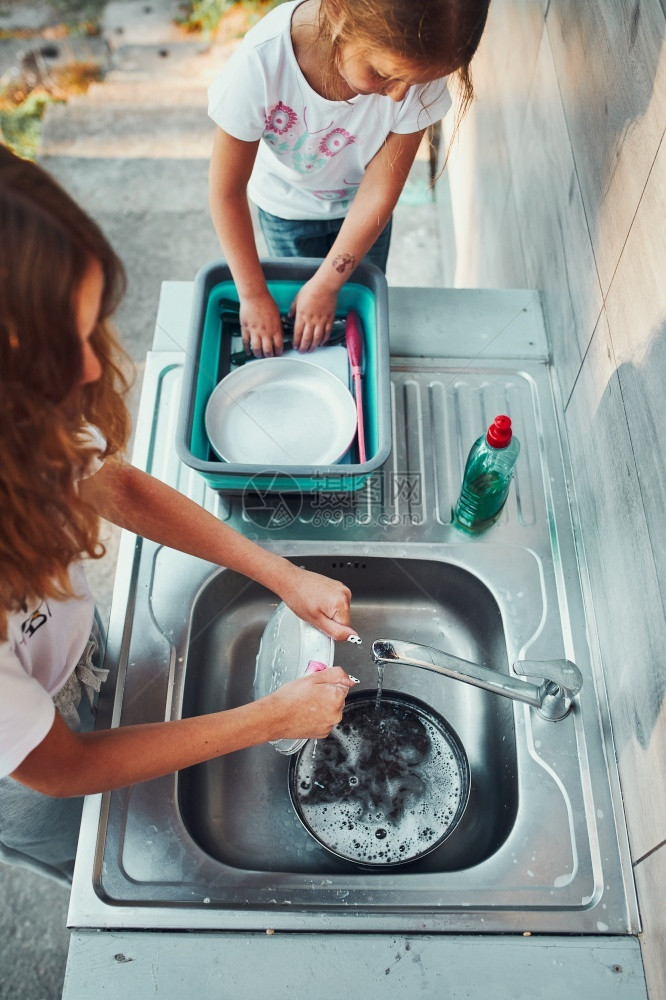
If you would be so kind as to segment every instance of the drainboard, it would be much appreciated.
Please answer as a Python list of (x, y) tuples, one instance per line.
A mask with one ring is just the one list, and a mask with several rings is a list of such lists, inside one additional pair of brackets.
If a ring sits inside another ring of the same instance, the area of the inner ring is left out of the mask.
[[(377, 687), (377, 672), (370, 658), (371, 639), (384, 635), (423, 642), (507, 673), (508, 665), (501, 613), (491, 593), (477, 578), (460, 567), (423, 560), (308, 558), (298, 560), (307, 569), (339, 579), (353, 590), (352, 614), (356, 629), (367, 639), (363, 646), (338, 645), (336, 660), (360, 680), (359, 690)], [(270, 872), (359, 873), (356, 865), (337, 859), (316, 844), (300, 824), (289, 799), (287, 783), (288, 759), (266, 744), (216, 759), (182, 773), (179, 784), (180, 811), (193, 839), (213, 857), (232, 867)], [(412, 872), (440, 872), (469, 868), (493, 854), (508, 836), (516, 817), (518, 798), (515, 731), (512, 704), (485, 691), (414, 668), (388, 666), (384, 684), (393, 691), (416, 697), (446, 718), (462, 740), (471, 768), (470, 800), (461, 823), (438, 849), (404, 870)], [(192, 640), (187, 654), (182, 715), (194, 715), (236, 707), (252, 699), (252, 666), (264, 627), (275, 606), (270, 594), (235, 574), (225, 573), (215, 576), (199, 595), (192, 614)]]

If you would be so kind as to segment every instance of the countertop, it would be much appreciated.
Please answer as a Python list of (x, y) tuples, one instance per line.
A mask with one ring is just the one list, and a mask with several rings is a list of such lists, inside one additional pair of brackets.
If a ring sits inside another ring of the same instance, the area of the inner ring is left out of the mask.
[[(92, 796), (86, 801), (70, 911), (76, 915), (62, 1000), (80, 1000), (95, 995), (169, 998), (197, 992), (202, 996), (281, 998), (303, 996), (315, 998), (444, 995), (450, 998), (557, 1000), (576, 994), (591, 1000), (644, 1000), (646, 992), (638, 939), (632, 935), (593, 936), (531, 935), (528, 928), (516, 935), (332, 933), (326, 936), (290, 931), (215, 931), (151, 930), (148, 916), (145, 930), (98, 928), (80, 918), (85, 899), (91, 891), (91, 875), (102, 796)], [(538, 363), (548, 368), (549, 354), (538, 295), (535, 291), (395, 289), (389, 291), (391, 355), (395, 357), (447, 358), (464, 370), (482, 360)], [(167, 281), (163, 286), (153, 345), (154, 352), (183, 352), (188, 330), (192, 283)], [(124, 621), (122, 585), (114, 596), (109, 639)], [(137, 442), (142, 425), (151, 419), (151, 400), (142, 400), (137, 426)], [(132, 552), (133, 536), (125, 536), (122, 545), (126, 553)]]

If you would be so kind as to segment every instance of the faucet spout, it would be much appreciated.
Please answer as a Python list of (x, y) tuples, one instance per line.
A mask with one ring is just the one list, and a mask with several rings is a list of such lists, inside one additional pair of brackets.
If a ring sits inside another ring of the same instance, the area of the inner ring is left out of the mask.
[(378, 664), (392, 663), (423, 668), (533, 706), (546, 720), (557, 721), (566, 717), (570, 710), (574, 698), (582, 688), (582, 677), (577, 666), (569, 660), (519, 661), (514, 664), (516, 671), (526, 676), (542, 679), (540, 684), (524, 681), (431, 647), (405, 641), (381, 639), (374, 642), (372, 647), (373, 661)]

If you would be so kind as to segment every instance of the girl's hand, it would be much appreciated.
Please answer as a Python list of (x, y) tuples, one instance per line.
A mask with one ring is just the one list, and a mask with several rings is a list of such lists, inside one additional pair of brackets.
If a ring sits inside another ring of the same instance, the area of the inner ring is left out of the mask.
[(344, 584), (317, 573), (302, 569), (287, 563), (290, 569), (278, 591), (279, 595), (296, 615), (337, 640), (345, 641), (351, 636), (357, 636), (356, 631), (349, 625), (351, 592)]
[(285, 684), (263, 700), (270, 708), (275, 720), (275, 735), (270, 739), (282, 739), (325, 738), (341, 719), (347, 692), (355, 683), (343, 669), (336, 666)]
[(338, 289), (325, 287), (316, 273), (300, 290), (291, 306), (291, 315), (295, 315), (293, 346), (302, 352), (309, 351), (325, 343), (329, 338), (335, 316)]
[(277, 305), (267, 290), (266, 293), (255, 297), (242, 299), (239, 314), (243, 346), (247, 354), (251, 353), (257, 358), (274, 356), (282, 353), (283, 336), (281, 319)]

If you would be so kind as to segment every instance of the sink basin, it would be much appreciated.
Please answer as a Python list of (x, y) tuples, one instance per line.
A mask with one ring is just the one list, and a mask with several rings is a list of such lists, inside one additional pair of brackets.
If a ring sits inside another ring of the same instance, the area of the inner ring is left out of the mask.
[[(337, 644), (335, 661), (360, 679), (360, 690), (377, 688), (377, 669), (371, 661), (371, 640), (383, 634), (420, 641), (507, 673), (506, 643), (500, 610), (490, 591), (474, 575), (456, 566), (418, 559), (304, 557), (298, 565), (340, 580), (353, 591), (352, 619), (365, 644)], [(181, 773), (178, 784), (181, 815), (193, 839), (210, 855), (227, 865), (254, 871), (332, 874), (359, 872), (354, 864), (335, 858), (312, 840), (295, 815), (288, 793), (288, 759), (266, 744), (219, 758)], [(412, 872), (442, 872), (470, 868), (492, 855), (506, 839), (514, 823), (518, 805), (517, 761), (513, 704), (482, 690), (415, 669), (388, 666), (384, 680), (385, 688), (419, 698), (447, 719), (461, 738), (470, 762), (471, 784), (469, 804), (455, 831), (437, 850), (403, 869)], [(272, 594), (232, 572), (215, 575), (200, 592), (192, 613), (192, 641), (189, 648), (183, 698), (183, 715), (196, 715), (232, 708), (253, 699), (253, 666), (263, 630), (276, 604)]]
[[(163, 926), (229, 926), (303, 928), (303, 920), (320, 928), (343, 929), (350, 914), (368, 929), (411, 927), (417, 913), (423, 928), (487, 929), (491, 912), (506, 914), (530, 911), (532, 926), (562, 927), (564, 913), (581, 917), (605, 895), (596, 873), (597, 834), (586, 801), (588, 774), (581, 698), (567, 718), (555, 723), (543, 720), (533, 708), (429, 671), (387, 663), (383, 688), (415, 698), (441, 714), (458, 734), (470, 762), (470, 798), (458, 827), (435, 850), (412, 863), (385, 870), (367, 869), (327, 852), (302, 826), (289, 800), (287, 758), (268, 745), (251, 748), (106, 796), (108, 818), (98, 852), (97, 894), (108, 904), (133, 907), (123, 920), (140, 920), (140, 903), (162, 907)], [(561, 654), (557, 615), (549, 614), (542, 562), (527, 548), (456, 543), (436, 547), (376, 544), (357, 556), (335, 545), (294, 544), (290, 558), (299, 565), (338, 578), (351, 588), (353, 621), (365, 642), (336, 645), (336, 660), (359, 679), (361, 691), (377, 689), (377, 669), (371, 658), (372, 639), (384, 635), (417, 641), (507, 674), (525, 649), (539, 658)], [(263, 630), (277, 603), (275, 595), (235, 573), (151, 544), (145, 551), (135, 581), (136, 591), (150, 596), (132, 625), (119, 723), (149, 722), (229, 709), (252, 700), (255, 662)], [(198, 904), (205, 912), (177, 919), (177, 909)]]

